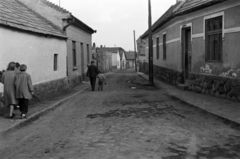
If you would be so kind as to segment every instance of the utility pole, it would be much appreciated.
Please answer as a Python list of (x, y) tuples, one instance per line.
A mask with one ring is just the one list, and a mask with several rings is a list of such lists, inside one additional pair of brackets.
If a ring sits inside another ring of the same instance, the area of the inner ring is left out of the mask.
[(151, 11), (151, 0), (147, 1), (149, 2), (149, 7), (148, 5), (149, 9), (148, 7), (149, 11), (149, 26), (148, 33), (149, 47), (148, 45), (149, 49), (149, 81), (151, 85), (154, 85), (153, 70), (153, 50), (152, 35), (152, 24), (151, 20), (152, 22)]
[(61, 0), (59, 0), (59, 8), (61, 4)]
[(135, 61), (135, 72), (137, 72), (137, 59), (136, 46), (135, 33), (135, 29), (134, 32), (134, 47)]

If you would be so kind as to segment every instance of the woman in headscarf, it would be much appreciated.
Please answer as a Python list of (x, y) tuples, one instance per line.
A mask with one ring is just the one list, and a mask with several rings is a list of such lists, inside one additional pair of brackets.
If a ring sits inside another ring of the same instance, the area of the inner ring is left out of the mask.
[(15, 85), (15, 80), (17, 73), (15, 70), (16, 65), (15, 62), (10, 62), (8, 66), (7, 71), (4, 72), (2, 76), (2, 82), (4, 85), (4, 102), (5, 106), (9, 106), (10, 107), (9, 118), (14, 118), (15, 114), (13, 113), (15, 104), (16, 105), (18, 105), (18, 100), (16, 99), (15, 92), (16, 94)]

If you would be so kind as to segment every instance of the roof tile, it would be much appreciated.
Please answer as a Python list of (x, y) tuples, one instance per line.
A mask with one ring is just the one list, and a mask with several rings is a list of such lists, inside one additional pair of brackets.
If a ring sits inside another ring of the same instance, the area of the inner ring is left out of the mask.
[[(163, 25), (171, 19), (177, 16), (190, 13), (200, 9), (214, 5), (225, 1), (230, 1), (228, 0), (186, 0), (182, 5), (181, 3), (181, 7), (178, 8), (178, 3), (177, 3), (169, 8), (152, 26), (152, 30), (154, 31)], [(148, 37), (148, 29), (142, 36), (142, 38), (145, 38), (147, 35)]]
[(61, 32), (62, 31), (57, 29), (46, 21), (45, 19), (41, 17), (31, 10), (16, 0), (5, 0), (0, 2), (0, 23), (3, 25), (9, 26), (28, 31), (44, 34), (56, 36), (61, 37), (65, 37), (65, 35)]

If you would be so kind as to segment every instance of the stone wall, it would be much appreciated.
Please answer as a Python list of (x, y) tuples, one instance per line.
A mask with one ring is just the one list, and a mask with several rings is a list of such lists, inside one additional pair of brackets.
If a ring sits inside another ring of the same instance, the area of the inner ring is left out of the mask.
[[(78, 76), (74, 77), (68, 78), (70, 77), (68, 77), (52, 81), (39, 84), (35, 85), (34, 86), (34, 94), (38, 97), (32, 99), (29, 104), (31, 105), (40, 102), (37, 100), (43, 100), (47, 98), (55, 93), (58, 93), (62, 91), (70, 89), (78, 84), (79, 84), (83, 81), (82, 80), (81, 76)], [(6, 114), (4, 113), (8, 112), (8, 107), (5, 107), (1, 102), (0, 104), (0, 116)], [(1, 98), (2, 94), (0, 91), (0, 96)]]
[[(191, 73), (189, 75), (189, 79), (188, 83), (189, 85), (188, 89), (195, 92), (204, 94), (214, 96), (225, 99), (228, 99), (240, 102), (240, 79), (232, 78), (228, 77), (224, 77), (207, 74), (203, 74)], [(164, 82), (172, 85), (176, 85), (180, 83), (183, 83), (183, 74), (174, 70), (157, 66), (154, 66), (154, 77)], [(148, 68), (148, 63), (139, 63), (139, 71), (144, 73), (147, 74), (149, 73)]]
[(56, 80), (35, 85), (34, 86), (34, 91), (36, 95), (40, 98), (45, 97), (49, 94), (52, 93), (59, 91), (68, 89), (82, 82), (82, 80), (81, 76), (77, 76), (73, 77), (68, 77)]
[(189, 76), (189, 90), (199, 93), (211, 95), (218, 97), (223, 98), (240, 101), (240, 79), (225, 77), (216, 76), (207, 74), (197, 74), (191, 73)]
[[(170, 69), (154, 65), (153, 72), (154, 72), (154, 76), (155, 78), (164, 82), (172, 85), (176, 85), (180, 83), (183, 83), (183, 74), (180, 72)], [(148, 66), (149, 64), (145, 62), (143, 63), (139, 63), (139, 71), (145, 73), (145, 74), (149, 74), (149, 70)]]

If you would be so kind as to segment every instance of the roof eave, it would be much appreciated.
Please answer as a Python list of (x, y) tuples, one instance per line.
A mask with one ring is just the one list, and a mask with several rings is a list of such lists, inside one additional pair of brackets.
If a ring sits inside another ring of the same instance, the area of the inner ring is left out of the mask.
[[(199, 10), (205, 8), (215, 5), (222, 2), (226, 1), (228, 0), (222, 0), (220, 1), (215, 1), (201, 5), (192, 9), (184, 11), (179, 13), (176, 10), (176, 13), (174, 13), (169, 17), (162, 22), (158, 24), (158, 25), (153, 28), (153, 25), (152, 28), (153, 33), (155, 31), (169, 21), (175, 18), (176, 17), (185, 15)], [(148, 35), (148, 31), (150, 30), (147, 30), (141, 37), (141, 39), (145, 39)]]
[(76, 21), (72, 24), (75, 26), (82, 29), (83, 30), (90, 34), (96, 33), (97, 31), (93, 29), (84, 23), (80, 20), (74, 16), (72, 14), (72, 16), (75, 20)]
[(21, 30), (25, 32), (35, 33), (36, 34), (40, 34), (46, 36), (50, 36), (63, 39), (67, 39), (68, 38), (64, 35), (49, 34), (39, 31), (33, 29), (31, 30), (32, 29), (27, 29), (14, 26), (10, 25), (12, 24), (6, 23), (8, 22), (2, 23), (0, 20), (0, 26), (7, 27), (14, 29)]

